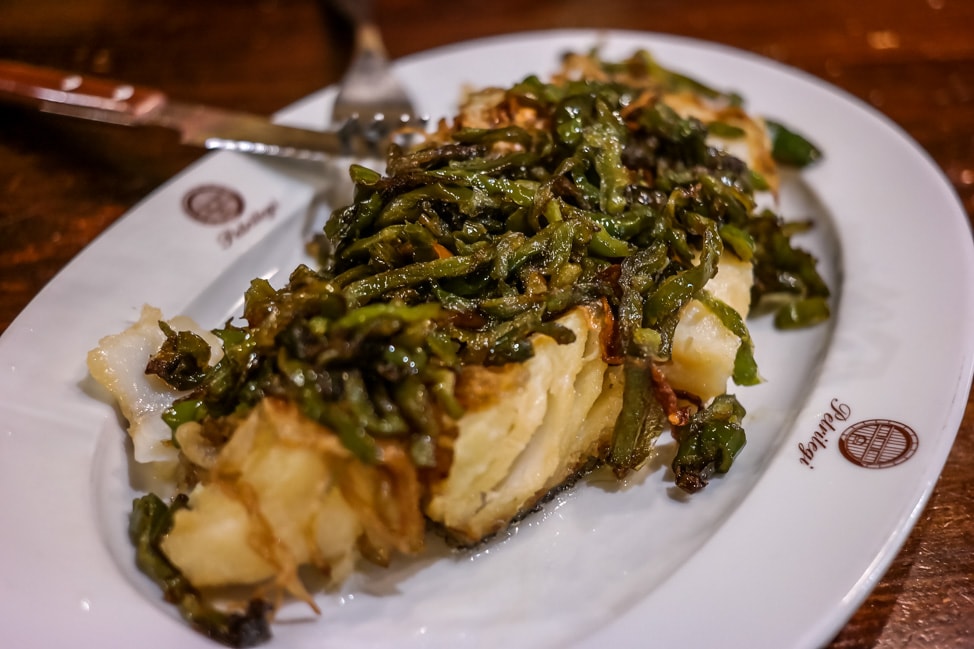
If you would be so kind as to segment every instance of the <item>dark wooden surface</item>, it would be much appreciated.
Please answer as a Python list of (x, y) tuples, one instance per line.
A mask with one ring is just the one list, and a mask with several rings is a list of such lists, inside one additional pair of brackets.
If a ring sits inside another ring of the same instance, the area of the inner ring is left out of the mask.
[[(694, 0), (534, 0), (423, 2), (416, 0), (378, 0), (377, 16), (393, 58), (467, 39), (524, 30), (572, 27), (640, 29), (692, 36), (749, 50), (801, 68), (847, 91), (884, 112), (920, 143), (948, 176), (969, 216), (974, 216), (974, 0)], [(177, 98), (264, 113), (273, 112), (338, 79), (349, 57), (350, 33), (341, 19), (314, 0), (177, 0), (138, 2), (122, 0), (4, 0), (0, 5), (0, 57), (158, 86)], [(4, 331), (42, 287), (89, 242), (143, 197), (198, 158), (200, 152), (182, 147), (169, 134), (80, 123), (0, 105), (0, 332)], [(925, 512), (883, 580), (829, 646), (835, 649), (913, 647), (957, 648), (974, 646), (974, 417), (969, 407), (953, 450)]]

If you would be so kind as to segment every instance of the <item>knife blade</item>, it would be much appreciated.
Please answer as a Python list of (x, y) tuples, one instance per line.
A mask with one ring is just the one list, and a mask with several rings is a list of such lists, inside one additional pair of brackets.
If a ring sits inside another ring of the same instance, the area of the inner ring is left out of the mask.
[(45, 112), (128, 126), (158, 126), (177, 131), (184, 144), (213, 149), (233, 150), (253, 154), (317, 161), (339, 156), (366, 157), (382, 155), (392, 128), (374, 129), (372, 137), (361, 128), (319, 131), (276, 124), (263, 116), (198, 104), (174, 101), (158, 89), (17, 62), (0, 60), (0, 98), (36, 106)]

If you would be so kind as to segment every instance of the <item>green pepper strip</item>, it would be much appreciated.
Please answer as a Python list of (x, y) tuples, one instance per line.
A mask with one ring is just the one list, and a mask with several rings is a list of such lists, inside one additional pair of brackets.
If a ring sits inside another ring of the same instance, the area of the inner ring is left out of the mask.
[(653, 444), (664, 428), (667, 419), (663, 408), (656, 398), (652, 382), (651, 360), (630, 356), (625, 359), (624, 370), (623, 404), (614, 429), (608, 461), (617, 475), (621, 477), (630, 471), (638, 469), (648, 458)]
[(755, 385), (761, 382), (757, 369), (757, 364), (753, 355), (753, 342), (748, 329), (743, 319), (739, 313), (725, 302), (717, 298), (707, 290), (703, 290), (697, 295), (697, 299), (719, 318), (724, 327), (740, 339), (740, 344), (736, 353), (733, 372), (733, 379), (736, 384), (744, 386)]
[(734, 225), (728, 224), (720, 225), (719, 231), (722, 242), (733, 251), (735, 255), (743, 261), (749, 262), (754, 258), (756, 244), (750, 234)]
[(376, 464), (380, 458), (379, 450), (375, 440), (357, 418), (357, 414), (352, 410), (347, 402), (336, 402), (326, 401), (310, 384), (301, 387), (297, 401), (302, 412), (311, 419), (329, 428), (336, 433), (344, 446), (362, 461), (368, 464)]
[(515, 295), (493, 298), (488, 298), (480, 301), (478, 307), (481, 312), (493, 318), (507, 320), (519, 314), (535, 308), (545, 303), (545, 297), (541, 294), (515, 294)]
[(649, 336), (637, 333), (644, 330), (643, 321), (645, 295), (656, 287), (656, 278), (663, 270), (668, 262), (666, 244), (657, 242), (649, 247), (635, 253), (622, 261), (619, 287), (622, 292), (619, 302), (617, 318), (623, 349), (627, 355), (636, 355), (644, 357), (655, 356), (659, 350), (659, 336)]
[(733, 183), (733, 179), (719, 180), (709, 175), (702, 175), (699, 180), (702, 187), (705, 191), (711, 205), (717, 208), (711, 217), (742, 227), (747, 223), (755, 205), (754, 200)]
[(393, 289), (416, 285), (429, 280), (464, 276), (472, 272), (490, 260), (491, 252), (485, 250), (466, 256), (454, 256), (427, 262), (418, 262), (405, 267), (382, 272), (370, 277), (353, 282), (345, 288), (344, 293), (349, 305), (354, 307), (359, 306)]
[(533, 203), (539, 182), (526, 180), (513, 180), (502, 177), (486, 175), (488, 174), (452, 168), (428, 171), (429, 176), (442, 181), (459, 184), (464, 183), (491, 195), (498, 195), (520, 207), (530, 207)]
[(729, 139), (738, 139), (743, 137), (747, 134), (742, 128), (717, 120), (706, 123), (708, 132), (713, 136)]
[(432, 381), (428, 386), (437, 402), (443, 409), (447, 415), (455, 420), (463, 416), (465, 410), (456, 397), (454, 390), (455, 380), (456, 376), (453, 372), (443, 368), (434, 368), (430, 370), (429, 375)]
[(373, 186), (382, 179), (381, 173), (369, 167), (359, 164), (352, 163), (349, 168), (349, 175), (351, 179), (356, 185), (367, 186)]
[(146, 374), (155, 374), (178, 390), (188, 390), (198, 385), (205, 377), (211, 354), (210, 346), (202, 337), (191, 331), (174, 331), (165, 321), (159, 321), (158, 325), (167, 338), (158, 352), (150, 357), (145, 370)]
[(340, 252), (341, 259), (349, 259), (360, 253), (369, 254), (377, 244), (384, 243), (394, 243), (405, 238), (411, 233), (415, 235), (416, 231), (426, 232), (425, 229), (410, 223), (404, 223), (390, 226), (383, 228), (373, 235), (360, 238)]
[(208, 605), (203, 597), (161, 551), (159, 544), (172, 527), (173, 514), (186, 501), (182, 498), (170, 508), (156, 495), (148, 494), (134, 500), (129, 522), (129, 536), (136, 549), (136, 563), (139, 569), (156, 583), (162, 590), (166, 600), (176, 604), (181, 616), (195, 629), (211, 639), (231, 647), (252, 647), (267, 641), (271, 636), (268, 618), (271, 607), (259, 600), (252, 600), (244, 613), (226, 613)]
[(645, 322), (649, 327), (660, 322), (667, 316), (677, 312), (696, 295), (715, 274), (722, 246), (716, 225), (711, 221), (706, 221), (703, 243), (703, 250), (698, 264), (686, 270), (666, 278), (647, 299), (644, 311)]
[(562, 208), (564, 213), (573, 215), (579, 218), (587, 218), (606, 231), (609, 236), (624, 241), (634, 238), (642, 231), (652, 228), (653, 212), (645, 206), (633, 205), (629, 210), (617, 215), (611, 216), (598, 211), (583, 209), (568, 205)]
[(815, 162), (823, 156), (821, 150), (803, 136), (791, 130), (779, 122), (771, 120), (766, 120), (767, 129), (772, 142), (772, 157), (778, 162), (799, 167), (805, 167)]
[(353, 266), (336, 276), (332, 280), (336, 287), (343, 289), (353, 282), (369, 277), (374, 273), (374, 269), (363, 263), (357, 266)]
[(394, 198), (385, 205), (375, 222), (375, 227), (379, 228), (409, 221), (409, 216), (415, 213), (418, 204), (425, 200), (440, 201), (455, 204), (462, 213), (473, 217), (477, 211), (478, 197), (474, 190), (468, 187), (448, 186), (444, 184), (434, 184), (425, 186), (409, 191)]
[(728, 93), (719, 91), (693, 78), (661, 66), (647, 50), (639, 50), (627, 63), (638, 62), (643, 65), (647, 73), (665, 88), (671, 91), (689, 90), (695, 94), (699, 94), (712, 99), (723, 99), (732, 105), (738, 105), (742, 103), (742, 98), (736, 93)]
[(360, 372), (354, 371), (347, 373), (343, 386), (343, 402), (348, 405), (352, 415), (361, 427), (369, 434), (379, 436), (389, 436), (402, 435), (409, 431), (409, 426), (396, 406), (390, 402), (385, 404), (387, 411), (381, 414), (377, 410), (378, 400), (376, 394), (370, 393)]
[[(179, 426), (190, 421), (201, 421), (208, 415), (208, 411), (202, 399), (194, 398), (190, 398), (185, 400), (177, 400), (168, 408), (163, 412), (162, 417), (163, 421), (167, 424), (172, 432), (175, 433)], [(171, 437), (173, 442), (178, 447), (175, 435)]]
[(746, 413), (744, 409), (733, 395), (725, 394), (719, 396), (706, 408), (695, 413), (687, 425), (674, 427), (673, 434), (679, 441), (679, 447), (672, 463), (677, 485), (689, 494), (703, 489), (714, 472), (724, 473), (729, 470), (735, 458), (746, 443), (745, 433), (740, 424)]
[(324, 231), (330, 241), (338, 241), (349, 237), (353, 239), (357, 237), (374, 223), (384, 205), (384, 200), (379, 193), (375, 192), (367, 196), (360, 196), (356, 203), (347, 207), (335, 211), (332, 218), (325, 224)]
[[(611, 223), (612, 218), (600, 213), (581, 209), (566, 203), (558, 199), (553, 199), (546, 211), (549, 221), (553, 220), (552, 216), (557, 216), (556, 220), (570, 220), (574, 225), (574, 238), (577, 242), (587, 238), (588, 253), (608, 259), (616, 259), (625, 257), (631, 254), (635, 249), (626, 241), (615, 237), (611, 234), (609, 229), (603, 226), (603, 222)], [(557, 210), (553, 209), (552, 204), (556, 206)]]
[(808, 298), (792, 300), (777, 310), (774, 319), (774, 323), (777, 328), (786, 330), (809, 327), (825, 321), (830, 317), (830, 310), (827, 300), (822, 297), (810, 297)]
[(595, 168), (600, 178), (599, 197), (599, 206), (601, 211), (611, 215), (620, 214), (626, 207), (625, 190), (629, 183), (629, 173), (622, 161), (622, 150), (627, 133), (625, 126), (604, 101), (596, 100), (597, 123), (584, 130), (583, 140), (586, 144), (595, 148)]
[(406, 305), (391, 303), (376, 303), (353, 309), (334, 322), (333, 330), (360, 328), (373, 322), (377, 318), (387, 318), (406, 323), (423, 322), (437, 317), (441, 312), (441, 306), (436, 303), (428, 303), (416, 305)]
[[(402, 414), (410, 422), (412, 431), (423, 431), (427, 435), (435, 436), (438, 432), (439, 426), (432, 403), (432, 393), (418, 377), (405, 377), (393, 387), (393, 397)], [(427, 466), (425, 456), (421, 466)]]

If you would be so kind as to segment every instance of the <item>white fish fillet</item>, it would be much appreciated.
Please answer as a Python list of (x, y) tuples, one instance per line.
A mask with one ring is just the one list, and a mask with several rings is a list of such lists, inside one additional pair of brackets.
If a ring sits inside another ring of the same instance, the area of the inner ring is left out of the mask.
[[(183, 393), (173, 388), (157, 377), (145, 373), (146, 365), (151, 355), (158, 351), (166, 337), (158, 323), (164, 319), (159, 309), (147, 305), (142, 308), (139, 320), (121, 333), (107, 336), (101, 339), (97, 347), (89, 352), (87, 362), (90, 374), (111, 393), (129, 424), (129, 434), (133, 443), (135, 460), (140, 463), (157, 462), (172, 462), (176, 460), (178, 452), (171, 442), (171, 431), (161, 418), (162, 413)], [(215, 335), (203, 329), (189, 317), (179, 316), (169, 321), (174, 330), (190, 330), (202, 336), (212, 348), (211, 364), (222, 356), (221, 343)]]
[[(536, 336), (534, 358), (500, 368), (475, 367), (465, 370), (457, 389), (469, 409), (457, 423), (452, 463), (446, 477), (427, 486), (428, 496), (424, 499), (409, 462), (369, 468), (354, 459), (331, 432), (301, 416), (293, 406), (268, 401), (259, 406), (225, 445), (211, 454), (195, 436), (195, 424), (185, 424), (176, 434), (188, 459), (207, 470), (207, 478), (190, 493), (189, 508), (179, 511), (161, 549), (197, 587), (268, 584), (310, 602), (298, 576), (299, 566), (313, 563), (338, 584), (353, 570), (365, 546), (373, 558), (415, 552), (422, 544), (423, 514), (462, 543), (475, 543), (501, 530), (571, 478), (593, 458), (604, 457), (622, 402), (622, 374), (603, 360), (599, 338), (602, 319), (597, 308), (578, 307), (559, 321), (577, 334), (574, 343), (559, 344), (547, 336)], [(168, 428), (158, 417), (180, 393), (143, 372), (148, 358), (163, 343), (159, 310), (146, 306), (139, 321), (120, 334), (105, 337), (89, 355), (91, 374), (111, 391), (129, 422), (137, 462), (169, 461), (176, 456)], [(689, 303), (674, 336), (673, 362), (664, 369), (673, 386), (709, 398), (725, 390), (739, 342), (701, 303)], [(751, 266), (726, 253), (707, 289), (746, 316), (751, 279)], [(189, 319), (173, 318), (170, 326), (209, 335)], [(393, 494), (394, 507), (381, 504)]]

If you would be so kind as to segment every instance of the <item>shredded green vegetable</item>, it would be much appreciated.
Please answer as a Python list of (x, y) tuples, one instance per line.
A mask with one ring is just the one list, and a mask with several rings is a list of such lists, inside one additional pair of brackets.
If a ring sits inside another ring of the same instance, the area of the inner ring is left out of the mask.
[[(792, 245), (791, 236), (806, 226), (788, 224), (770, 211), (757, 211), (754, 193), (770, 187), (764, 175), (713, 144), (712, 138), (741, 139), (743, 127), (714, 118), (709, 124), (680, 114), (665, 101), (669, 93), (691, 92), (716, 107), (739, 112), (742, 100), (665, 69), (643, 51), (616, 64), (588, 56), (589, 75), (546, 83), (532, 76), (506, 90), (496, 108), (497, 125), (462, 124), (441, 130), (419, 149), (390, 151), (385, 175), (355, 164), (349, 171), (355, 186), (355, 203), (337, 210), (316, 243), (320, 267), (299, 266), (280, 289), (258, 278), (246, 292), (242, 318), (214, 331), (223, 343), (224, 357), (210, 366), (208, 347), (202, 338), (161, 325), (167, 340), (146, 369), (187, 393), (163, 417), (173, 430), (187, 422), (201, 422), (205, 434), (217, 440), (263, 398), (278, 397), (296, 403), (305, 416), (330, 428), (362, 462), (376, 462), (381, 438), (400, 438), (417, 468), (437, 466), (436, 440), (464, 411), (454, 387), (463, 364), (500, 365), (531, 359), (537, 333), (568, 344), (575, 336), (557, 320), (576, 306), (607, 306), (607, 361), (624, 365), (623, 405), (606, 461), (620, 476), (643, 465), (668, 420), (680, 445), (673, 465), (677, 486), (691, 492), (702, 488), (712, 474), (727, 471), (744, 444), (743, 408), (732, 395), (721, 395), (708, 405), (691, 395), (681, 395), (697, 411), (679, 424), (659, 396), (665, 389), (656, 370), (670, 361), (674, 333), (683, 308), (693, 299), (701, 301), (740, 342), (732, 379), (741, 386), (759, 382), (751, 338), (740, 314), (705, 290), (725, 251), (754, 264), (753, 304), (772, 303), (780, 328), (806, 327), (828, 317), (828, 289), (815, 268), (815, 258)], [(141, 568), (156, 580), (192, 623), (223, 642), (242, 646), (266, 637), (261, 610), (230, 618), (209, 609), (158, 550), (158, 541), (171, 524), (172, 510), (148, 496), (134, 504), (131, 529)], [(775, 156), (787, 163), (807, 165), (821, 154), (801, 136), (772, 123)]]
[(702, 489), (714, 473), (726, 473), (745, 444), (745, 434), (741, 424), (746, 412), (739, 402), (730, 394), (717, 396), (708, 407), (695, 413), (687, 425), (674, 427), (674, 435), (680, 443), (672, 465), (677, 486), (691, 494)]
[(136, 548), (136, 562), (141, 571), (151, 578), (162, 590), (166, 600), (176, 605), (184, 619), (197, 630), (213, 640), (232, 647), (249, 647), (259, 645), (271, 637), (267, 615), (270, 606), (259, 600), (251, 601), (244, 613), (226, 613), (211, 606), (199, 592), (168, 560), (159, 548), (159, 543), (172, 526), (172, 514), (178, 509), (185, 506), (185, 496), (178, 499), (172, 506), (167, 506), (157, 495), (149, 494), (135, 500), (129, 526), (130, 539)]
[(772, 141), (772, 154), (779, 162), (799, 167), (804, 167), (817, 161), (822, 155), (820, 149), (803, 136), (795, 132), (779, 122), (768, 120), (767, 125)]
[[(256, 279), (246, 294), (242, 325), (230, 324), (218, 332), (227, 353), (217, 365), (206, 368), (200, 340), (173, 331), (148, 369), (192, 393), (175, 404), (165, 416), (173, 428), (186, 421), (210, 422), (240, 416), (262, 398), (276, 395), (295, 401), (305, 415), (332, 428), (363, 461), (374, 461), (377, 436), (410, 436), (418, 466), (431, 462), (426, 440), (439, 434), (440, 418), (422, 413), (463, 414), (451, 390), (459, 365), (522, 362), (533, 355), (533, 336), (542, 332), (566, 343), (575, 337), (555, 321), (574, 306), (598, 303), (609, 304), (626, 364), (626, 404), (609, 459), (619, 469), (637, 467), (659, 433), (653, 395), (637, 387), (638, 367), (668, 362), (680, 311), (691, 299), (701, 299), (741, 341), (733, 379), (744, 386), (758, 382), (750, 337), (739, 314), (704, 291), (725, 249), (755, 265), (754, 302), (773, 294), (779, 307), (778, 325), (788, 328), (816, 323), (828, 315), (826, 288), (810, 255), (791, 246), (790, 232), (775, 214), (755, 211), (755, 176), (746, 164), (709, 143), (709, 135), (737, 136), (737, 127), (682, 117), (661, 99), (668, 92), (691, 90), (725, 106), (739, 106), (739, 96), (718, 92), (660, 67), (647, 53), (639, 53), (623, 63), (597, 62), (603, 73), (595, 78), (545, 83), (533, 76), (507, 90), (502, 104), (530, 116), (491, 128), (459, 126), (415, 151), (392, 150), (385, 175), (354, 165), (355, 203), (336, 211), (321, 239), (320, 269), (298, 268), (282, 289)], [(801, 138), (787, 130), (792, 145)]]

